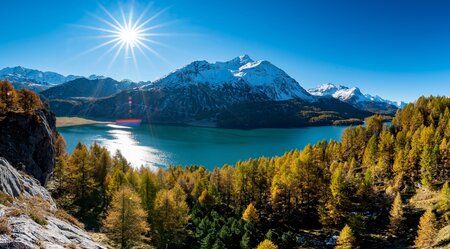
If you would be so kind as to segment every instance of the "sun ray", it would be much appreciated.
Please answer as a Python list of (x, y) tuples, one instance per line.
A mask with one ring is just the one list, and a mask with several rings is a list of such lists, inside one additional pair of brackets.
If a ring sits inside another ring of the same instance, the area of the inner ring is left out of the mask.
[(90, 16), (92, 16), (98, 20), (106, 24), (112, 28), (117, 30), (122, 28), (120, 27), (122, 26), (119, 26), (107, 20), (96, 15), (92, 13), (89, 13)]
[(140, 41), (137, 42), (141, 45), (141, 46), (145, 48), (150, 52), (156, 56), (163, 61), (167, 63), (170, 63), (156, 51), (142, 42)]
[(106, 9), (103, 5), (99, 4), (100, 8), (116, 23), (120, 28), (124, 28), (123, 27), (119, 21)]
[(117, 42), (121, 39), (117, 38), (116, 39), (110, 40), (100, 44), (95, 47), (94, 47), (83, 52), (76, 57), (79, 57), (92, 52), (108, 45), (112, 43)]
[(152, 5), (153, 7), (153, 2), (150, 2), (142, 12), (141, 14), (138, 18), (133, 25), (132, 29), (136, 29), (137, 26), (145, 16), (150, 8), (151, 8)]
[(107, 70), (109, 71), (114, 63), (118, 56), (122, 50), (125, 44), (126, 43), (122, 41), (120, 46), (116, 52), (113, 58), (110, 62), (108, 66), (108, 69)]
[(154, 15), (135, 28), (135, 29), (139, 30), (149, 23), (150, 22), (155, 19), (169, 9), (170, 8), (166, 8), (158, 12)]

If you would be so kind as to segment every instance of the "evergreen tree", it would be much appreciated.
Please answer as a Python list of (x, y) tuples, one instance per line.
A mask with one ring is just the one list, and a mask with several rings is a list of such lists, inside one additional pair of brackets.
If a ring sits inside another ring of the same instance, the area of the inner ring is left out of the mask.
[(418, 232), (418, 234), (415, 241), (415, 246), (418, 248), (430, 248), (433, 243), (435, 238), (437, 234), (436, 221), (437, 223), (436, 218), (432, 210), (431, 209), (427, 209), (425, 213), (421, 216), (419, 223)]
[(251, 243), (251, 238), (249, 234), (249, 233), (246, 232), (242, 237), (241, 242), (240, 240), (240, 245), (241, 249), (250, 249), (252, 248)]
[(345, 225), (345, 226), (341, 231), (339, 236), (336, 242), (336, 246), (333, 248), (338, 249), (353, 249), (358, 248), (356, 245), (356, 240), (354, 236), (351, 228), (347, 225)]
[(114, 194), (111, 207), (108, 212), (108, 215), (104, 221), (104, 226), (110, 238), (119, 244), (121, 248), (126, 248), (143, 239), (143, 235), (149, 230), (146, 220), (146, 214), (141, 205), (140, 197), (129, 187), (123, 187)]

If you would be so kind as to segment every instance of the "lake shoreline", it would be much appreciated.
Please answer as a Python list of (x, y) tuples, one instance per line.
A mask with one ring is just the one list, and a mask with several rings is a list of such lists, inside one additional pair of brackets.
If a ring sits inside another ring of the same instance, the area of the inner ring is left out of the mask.
[(58, 128), (65, 127), (80, 126), (84, 125), (101, 124), (112, 124), (115, 122), (102, 121), (98, 121), (76, 117), (56, 117), (56, 127)]

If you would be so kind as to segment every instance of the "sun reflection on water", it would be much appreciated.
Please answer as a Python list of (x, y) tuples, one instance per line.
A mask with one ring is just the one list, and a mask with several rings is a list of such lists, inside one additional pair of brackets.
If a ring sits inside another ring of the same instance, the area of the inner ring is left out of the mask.
[(108, 127), (112, 128), (108, 132), (107, 138), (103, 137), (96, 139), (97, 142), (103, 146), (104, 146), (110, 151), (114, 153), (115, 151), (120, 150), (122, 154), (132, 165), (136, 166), (140, 165), (149, 166), (155, 169), (167, 165), (168, 159), (166, 153), (157, 149), (147, 146), (142, 146), (135, 137), (131, 127), (110, 124)]

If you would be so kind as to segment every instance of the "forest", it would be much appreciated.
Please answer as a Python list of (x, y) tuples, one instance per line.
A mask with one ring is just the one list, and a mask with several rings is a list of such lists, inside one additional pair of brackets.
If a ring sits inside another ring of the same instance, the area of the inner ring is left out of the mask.
[(58, 156), (57, 164), (50, 185), (51, 190), (59, 205), (83, 223), (88, 230), (105, 232), (112, 241), (123, 249), (137, 245), (150, 245), (160, 248), (286, 248), (304, 247), (368, 248), (372, 245), (396, 248), (412, 246), (419, 248), (442, 247), (449, 244), (450, 204), (450, 190), (448, 184), (450, 173), (450, 97), (422, 97), (397, 112), (391, 123), (383, 123), (383, 117), (376, 115), (367, 119), (365, 126), (351, 127), (345, 130), (340, 141), (322, 141), (299, 150), (292, 150), (279, 157), (267, 158), (263, 157), (239, 162), (235, 165), (225, 165), (210, 171), (199, 165), (185, 166), (172, 166), (154, 171), (146, 167), (133, 168), (119, 152), (112, 154), (96, 143), (89, 147), (79, 143), (71, 155), (67, 154), (63, 137), (58, 137), (56, 145)]
[[(450, 241), (450, 189), (448, 183), (450, 176), (450, 97), (422, 97), (397, 112), (391, 123), (384, 123), (384, 117), (377, 115), (367, 118), (364, 126), (349, 127), (345, 130), (340, 141), (322, 141), (299, 150), (292, 150), (279, 157), (250, 159), (233, 165), (225, 165), (210, 171), (199, 165), (170, 167), (153, 170), (147, 167), (134, 168), (118, 151), (113, 154), (97, 143), (89, 147), (79, 142), (72, 154), (66, 153), (66, 144), (62, 135), (55, 135), (56, 166), (48, 187), (59, 206), (78, 219), (87, 230), (106, 234), (113, 247), (128, 248), (135, 246), (153, 248), (292, 248), (299, 247), (322, 248), (403, 248), (413, 246), (417, 248), (448, 248)], [(31, 112), (44, 106), (37, 95), (28, 90), (15, 90), (10, 84), (3, 82), (0, 86), (1, 111)]]

